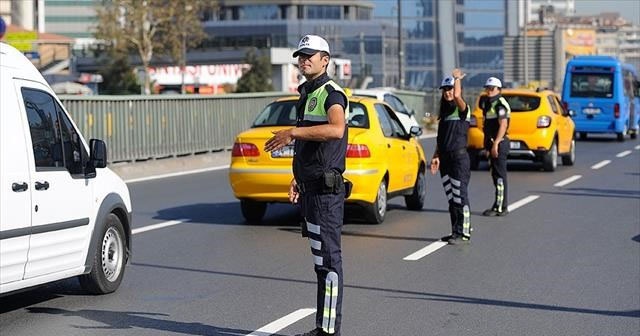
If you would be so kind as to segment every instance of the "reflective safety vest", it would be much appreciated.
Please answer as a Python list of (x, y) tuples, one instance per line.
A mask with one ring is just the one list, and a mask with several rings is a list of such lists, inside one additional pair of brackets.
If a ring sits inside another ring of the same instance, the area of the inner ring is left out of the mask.
[[(457, 106), (456, 107), (454, 111), (454, 112), (445, 117), (444, 121), (450, 121), (461, 120), (460, 116), (459, 115), (459, 110)], [(470, 109), (468, 106), (467, 110), (466, 121), (469, 121), (471, 117)]]
[(496, 107), (500, 106), (504, 107), (506, 111), (506, 118), (509, 119), (510, 117), (511, 110), (509, 105), (505, 98), (501, 96), (496, 100), (492, 102), (491, 106), (488, 111), (485, 112), (483, 108), (484, 119), (496, 119), (499, 117), (497, 112), (498, 108)]
[(345, 96), (347, 104), (345, 108), (345, 120), (348, 120), (349, 108), (348, 98), (343, 89), (332, 80), (329, 80), (326, 84), (321, 86), (309, 94), (308, 94), (303, 117), (303, 122), (322, 123), (327, 123), (328, 119), (327, 112), (324, 107), (328, 95), (335, 90), (339, 91)]

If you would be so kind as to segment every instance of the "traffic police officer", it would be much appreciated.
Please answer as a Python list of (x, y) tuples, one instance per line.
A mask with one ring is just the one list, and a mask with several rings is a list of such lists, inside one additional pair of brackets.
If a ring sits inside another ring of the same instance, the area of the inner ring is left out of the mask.
[(452, 76), (444, 78), (440, 87), (442, 91), (436, 147), (431, 163), (431, 171), (434, 175), (439, 168), (444, 189), (449, 202), (449, 212), (451, 220), (452, 234), (441, 239), (451, 244), (464, 244), (469, 242), (470, 236), (470, 210), (467, 190), (470, 177), (470, 160), (467, 151), (467, 135), (469, 127), (470, 109), (462, 97), (461, 79), (465, 76), (459, 69), (453, 69)]
[(500, 79), (493, 77), (489, 77), (484, 85), (486, 96), (481, 100), (480, 105), (483, 111), (484, 123), (484, 146), (490, 165), (490, 170), (495, 188), (495, 198), (492, 207), (483, 212), (483, 216), (504, 216), (508, 213), (507, 204), (507, 158), (509, 150), (509, 140), (507, 136), (510, 117), (510, 107), (505, 98), (501, 96), (502, 85)]
[(348, 132), (346, 124), (348, 113), (348, 99), (343, 89), (330, 79), (326, 72), (330, 57), (329, 46), (326, 40), (317, 35), (306, 35), (301, 39), (293, 57), (298, 57), (298, 66), (306, 81), (298, 89), (300, 96), (297, 106), (297, 127), (275, 132), (273, 137), (266, 142), (265, 151), (271, 151), (281, 148), (295, 139), (293, 166), (294, 178), (290, 184), (289, 196), (291, 203), (300, 203), (305, 222), (303, 228), (303, 235), (308, 236), (314, 261), (317, 278), (317, 297), (316, 328), (301, 336), (332, 335), (339, 335), (340, 331), (343, 284), (341, 249), (341, 232), (343, 221), (345, 193), (345, 185), (342, 175), (345, 169), (345, 160)]

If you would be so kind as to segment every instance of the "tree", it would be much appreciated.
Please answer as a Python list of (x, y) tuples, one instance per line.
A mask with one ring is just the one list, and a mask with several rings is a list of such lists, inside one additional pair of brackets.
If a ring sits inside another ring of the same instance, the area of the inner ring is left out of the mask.
[(256, 49), (251, 49), (247, 52), (247, 56), (245, 60), (250, 66), (249, 70), (244, 73), (242, 77), (238, 80), (236, 92), (259, 92), (272, 91), (273, 87), (271, 83), (271, 63), (269, 57), (265, 55), (258, 56)]
[[(97, 6), (98, 22), (96, 38), (103, 40), (109, 48), (124, 52), (134, 51), (140, 58), (142, 64), (144, 76), (144, 90), (147, 94), (151, 92), (151, 81), (149, 75), (149, 68), (154, 55), (164, 55), (171, 54), (173, 59), (178, 61), (184, 56), (184, 52), (179, 53), (183, 56), (174, 55), (175, 50), (184, 50), (183, 46), (187, 43), (186, 39), (190, 39), (187, 44), (192, 46), (200, 42), (204, 36), (198, 15), (203, 8), (208, 5), (209, 1), (191, 0), (103, 0), (101, 6)], [(184, 59), (180, 62), (184, 65)]]
[(174, 18), (172, 25), (172, 29), (167, 30), (165, 37), (171, 58), (179, 65), (182, 72), (181, 92), (185, 94), (184, 81), (184, 75), (186, 64), (186, 54), (187, 50), (196, 46), (208, 35), (204, 32), (200, 21), (199, 14), (204, 10), (212, 6), (209, 1), (201, 0), (174, 0), (168, 14)]
[(129, 62), (128, 54), (112, 50), (107, 52), (106, 63), (99, 71), (103, 78), (103, 82), (100, 85), (100, 93), (113, 95), (124, 94), (140, 94), (140, 85), (134, 71)]

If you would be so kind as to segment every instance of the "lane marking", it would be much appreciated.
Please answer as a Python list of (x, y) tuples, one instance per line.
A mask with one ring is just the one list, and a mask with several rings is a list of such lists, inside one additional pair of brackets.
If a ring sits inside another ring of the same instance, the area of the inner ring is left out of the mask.
[(615, 156), (619, 158), (624, 157), (632, 153), (631, 150), (627, 150), (622, 152), (620, 152)]
[(274, 334), (292, 324), (316, 312), (316, 309), (312, 308), (303, 308), (305, 309), (300, 309), (264, 326), (245, 336), (268, 336)]
[(540, 197), (539, 195), (530, 195), (520, 200), (515, 202), (508, 206), (508, 210), (510, 211), (514, 211), (520, 207), (532, 202)]
[(177, 220), (173, 220), (155, 224), (142, 227), (138, 228), (132, 230), (132, 234), (135, 234), (149, 231), (168, 227), (184, 223), (184, 222), (189, 221), (186, 219), (181, 219)]
[(640, 150), (640, 145), (637, 145), (634, 147), (636, 150)]
[(410, 261), (416, 261), (426, 256), (447, 245), (449, 243), (442, 241), (436, 241), (417, 251), (404, 258), (403, 259), (403, 260)]
[(166, 178), (180, 176), (200, 173), (213, 171), (217, 170), (228, 169), (231, 165), (224, 165), (222, 166), (217, 166), (206, 168), (186, 171), (173, 173), (164, 174), (132, 179), (126, 180), (123, 182), (128, 183), (133, 183), (153, 180)]
[(556, 187), (562, 187), (571, 183), (581, 178), (583, 176), (579, 175), (574, 175), (570, 177), (558, 182), (553, 185)]
[(600, 162), (591, 166), (591, 170), (592, 169), (596, 170), (601, 168), (607, 165), (612, 162), (609, 160), (604, 160)]

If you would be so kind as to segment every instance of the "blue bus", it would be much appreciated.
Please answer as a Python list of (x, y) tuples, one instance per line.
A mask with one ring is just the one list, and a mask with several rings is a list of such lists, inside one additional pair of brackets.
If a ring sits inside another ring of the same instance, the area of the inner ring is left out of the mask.
[(588, 133), (616, 133), (618, 141), (624, 141), (626, 133), (634, 140), (638, 134), (640, 111), (640, 94), (637, 70), (633, 66), (623, 63), (611, 56), (576, 56), (567, 63), (562, 92), (563, 106), (572, 113), (576, 129), (581, 139), (586, 139)]

